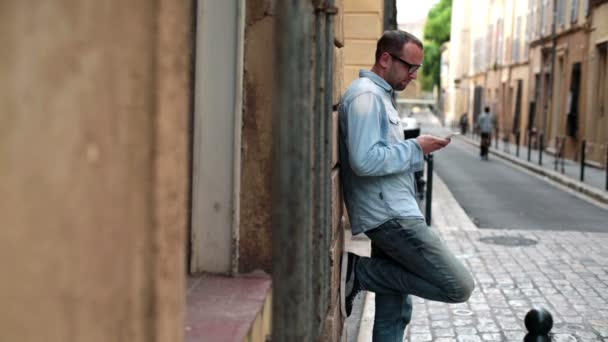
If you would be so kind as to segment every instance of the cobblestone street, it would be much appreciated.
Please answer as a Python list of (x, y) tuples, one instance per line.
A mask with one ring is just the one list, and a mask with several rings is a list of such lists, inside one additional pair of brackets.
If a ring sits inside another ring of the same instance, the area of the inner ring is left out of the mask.
[[(473, 272), (477, 285), (475, 292), (467, 304), (449, 305), (416, 299), (416, 312), (409, 333), (411, 341), (521, 341), (525, 334), (523, 319), (529, 309), (536, 306), (545, 307), (554, 315), (554, 341), (598, 341), (608, 338), (608, 310), (606, 303), (608, 292), (608, 277), (606, 273), (607, 255), (605, 247), (608, 242), (608, 235), (599, 233), (551, 232), (528, 232), (493, 230), (463, 231), (443, 228), (442, 236), (466, 263)], [(481, 242), (480, 239), (500, 236), (533, 239), (537, 244), (526, 246), (503, 246)]]
[[(608, 309), (606, 305), (608, 298), (608, 234), (604, 233), (485, 229), (477, 229), (453, 197), (443, 182), (437, 178), (434, 191), (436, 195), (433, 207), (434, 227), (458, 257), (462, 258), (473, 274), (476, 282), (476, 288), (468, 303), (451, 305), (414, 298), (414, 314), (406, 335), (406, 341), (464, 342), (487, 341), (522, 341), (526, 333), (524, 322), (525, 314), (533, 307), (544, 307), (552, 313), (554, 321), (552, 332), (553, 341), (608, 341)], [(373, 294), (367, 293), (362, 322), (373, 320)], [(363, 322), (358, 341), (371, 341), (371, 331), (363, 329)]]

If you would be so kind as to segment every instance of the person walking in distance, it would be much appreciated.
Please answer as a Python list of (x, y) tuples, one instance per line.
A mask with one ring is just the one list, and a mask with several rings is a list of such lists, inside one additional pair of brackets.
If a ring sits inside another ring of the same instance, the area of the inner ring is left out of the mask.
[(424, 163), (424, 155), (443, 148), (449, 144), (451, 140), (429, 135), (421, 135), (414, 139), (403, 140), (403, 131), (392, 95), (394, 91), (403, 91), (411, 81), (416, 79), (423, 57), (423, 46), (419, 39), (407, 32), (397, 30), (385, 32), (377, 43), (374, 66), (369, 70), (361, 70), (358, 78), (347, 88), (339, 108), (339, 139), (344, 197), (354, 236), (363, 233), (369, 237), (372, 243), (371, 257), (364, 257), (346, 252), (342, 255), (341, 270), (341, 308), (344, 316), (350, 315), (355, 297), (362, 289), (376, 293), (376, 303), (373, 342), (403, 341), (404, 331), (412, 316), (412, 295), (427, 299), (449, 303), (467, 302), (474, 288), (474, 281), (469, 271), (450, 251), (435, 231), (427, 226), (416, 200), (414, 172), (422, 170)]
[(491, 144), (492, 138), (492, 133), (494, 130), (495, 122), (494, 115), (490, 111), (489, 107), (485, 105), (484, 112), (477, 118), (477, 124), (479, 128), (481, 136), (480, 149), (480, 155), (482, 159), (489, 160), (489, 149)]
[(459, 122), (461, 130), (461, 134), (464, 135), (466, 135), (469, 123), (468, 122), (468, 112), (467, 114), (466, 112), (461, 115)]

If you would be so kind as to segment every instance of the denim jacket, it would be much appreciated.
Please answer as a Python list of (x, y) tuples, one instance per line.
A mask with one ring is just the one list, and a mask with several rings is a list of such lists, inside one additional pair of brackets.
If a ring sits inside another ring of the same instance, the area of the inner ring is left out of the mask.
[(339, 108), (339, 113), (341, 173), (345, 200), (352, 228), (352, 233), (357, 234), (376, 228), (390, 219), (423, 217), (417, 203), (414, 172), (423, 169), (424, 162), (422, 149), (416, 139), (404, 140), (403, 129), (392, 96), (393, 89), (385, 80), (371, 71), (361, 70), (359, 76), (346, 90)]

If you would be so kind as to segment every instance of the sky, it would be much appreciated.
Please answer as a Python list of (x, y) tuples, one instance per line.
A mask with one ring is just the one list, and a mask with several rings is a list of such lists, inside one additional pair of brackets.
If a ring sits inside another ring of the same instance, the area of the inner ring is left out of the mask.
[(396, 0), (397, 10), (397, 24), (403, 23), (416, 22), (427, 17), (428, 12), (432, 6), (438, 2), (438, 0)]

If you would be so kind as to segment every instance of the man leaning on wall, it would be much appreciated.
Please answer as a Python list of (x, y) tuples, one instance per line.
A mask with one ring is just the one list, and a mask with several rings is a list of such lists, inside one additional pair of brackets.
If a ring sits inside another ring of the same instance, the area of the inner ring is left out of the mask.
[(424, 134), (414, 139), (404, 140), (402, 127), (393, 99), (393, 92), (404, 90), (411, 81), (415, 80), (423, 59), (423, 46), (419, 39), (404, 31), (386, 31), (376, 44), (375, 63), (371, 70), (361, 70), (358, 78), (346, 89), (339, 110), (341, 168), (345, 200), (354, 235), (365, 233), (372, 242), (372, 257), (363, 257), (345, 252), (342, 258), (341, 283), (342, 310), (344, 316), (350, 315), (355, 297), (362, 289), (376, 293), (376, 307), (373, 334), (373, 341), (403, 341), (404, 331), (412, 316), (412, 295), (427, 299), (449, 303), (459, 303), (467, 301), (474, 287), (472, 276), (460, 261), (452, 254), (434, 231), (428, 227), (416, 201), (414, 172), (423, 169), (424, 155), (448, 146), (451, 140)]

